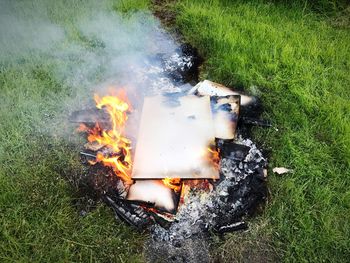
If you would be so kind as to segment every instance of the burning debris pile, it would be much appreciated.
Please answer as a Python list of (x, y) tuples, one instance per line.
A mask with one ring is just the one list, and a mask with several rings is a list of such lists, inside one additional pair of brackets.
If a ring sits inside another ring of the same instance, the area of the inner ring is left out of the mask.
[(266, 178), (266, 170), (263, 168), (267, 165), (266, 160), (251, 140), (239, 138), (233, 143), (226, 144), (224, 147), (229, 147), (229, 154), (226, 148), (222, 153), (221, 157), (220, 170), (221, 176), (219, 181), (213, 183), (213, 190), (207, 191), (200, 183), (198, 186), (194, 185), (186, 196), (186, 199), (180, 207), (176, 217), (176, 222), (166, 229), (158, 225), (154, 225), (152, 229), (152, 238), (148, 244), (148, 255), (149, 259), (163, 261), (165, 258), (171, 262), (208, 262), (206, 250), (209, 248), (209, 233), (213, 232), (219, 234), (240, 230), (247, 229), (247, 225), (243, 220), (245, 216), (253, 212), (257, 206), (266, 196), (266, 188), (264, 183)]
[[(184, 52), (172, 54), (168, 60), (160, 56), (162, 63), (160, 68), (144, 66), (150, 71), (159, 77), (152, 79), (150, 96), (146, 96), (143, 100), (142, 110), (135, 109), (122, 88), (116, 94), (103, 97), (95, 96), (96, 109), (75, 112), (70, 116), (70, 121), (80, 123), (78, 131), (84, 133), (88, 141), (81, 153), (84, 162), (88, 164), (90, 176), (86, 177), (85, 184), (94, 190), (95, 195), (104, 200), (115, 212), (117, 217), (138, 228), (151, 230), (151, 240), (148, 242), (152, 260), (170, 260), (174, 262), (195, 262), (200, 258), (205, 261), (198, 253), (197, 247), (202, 251), (207, 248), (206, 238), (210, 232), (222, 233), (248, 228), (243, 218), (253, 212), (266, 197), (266, 171), (267, 161), (253, 142), (241, 134), (247, 125), (259, 125), (266, 126), (270, 124), (251, 118), (247, 112), (254, 107), (256, 99), (239, 93), (214, 82), (205, 80), (194, 86), (187, 83), (196, 66), (192, 56)], [(156, 93), (154, 87), (161, 87)], [(138, 130), (137, 136), (131, 131)], [(158, 251), (152, 254), (152, 248)], [(162, 258), (156, 258), (160, 253)]]

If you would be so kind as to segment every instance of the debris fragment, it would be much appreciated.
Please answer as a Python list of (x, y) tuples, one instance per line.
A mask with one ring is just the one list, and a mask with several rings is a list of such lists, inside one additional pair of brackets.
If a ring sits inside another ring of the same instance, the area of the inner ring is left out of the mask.
[(89, 142), (85, 144), (84, 145), (85, 149), (97, 152), (99, 150), (105, 146), (104, 144), (101, 144), (95, 141), (91, 142)]
[(224, 234), (224, 233), (236, 231), (241, 230), (245, 230), (249, 227), (248, 226), (245, 222), (240, 221), (242, 222), (238, 222), (223, 226), (222, 226), (215, 230), (220, 234)]
[(259, 119), (248, 117), (242, 117), (241, 120), (244, 124), (249, 125), (257, 126), (262, 127), (272, 127), (272, 124), (267, 120)]
[(231, 142), (225, 142), (220, 148), (220, 153), (221, 157), (235, 160), (239, 161), (243, 161), (249, 152), (251, 147), (244, 145)]
[(254, 99), (256, 98), (242, 94), (241, 92), (235, 91), (221, 84), (216, 83), (208, 80), (205, 80), (200, 82), (189, 91), (189, 94), (192, 94), (202, 96), (223, 96), (236, 95), (240, 95), (241, 99), (240, 103), (244, 106), (252, 103), (256, 100)]
[(121, 199), (112, 199), (108, 196), (105, 196), (104, 199), (107, 204), (112, 207), (118, 217), (126, 222), (140, 230), (145, 228), (145, 226), (149, 225), (153, 222), (152, 221), (150, 217), (144, 210), (142, 207), (134, 204), (128, 203), (124, 201)]
[(224, 139), (234, 139), (236, 134), (236, 129), (238, 120), (240, 104), (240, 95), (230, 95), (226, 96), (211, 96), (211, 106), (215, 131), (215, 138)]
[(273, 169), (273, 173), (276, 173), (280, 175), (288, 173), (292, 173), (293, 171), (292, 169), (288, 169), (284, 167), (276, 167), (274, 168)]
[(168, 187), (160, 180), (136, 180), (134, 184), (130, 188), (128, 193), (127, 200), (135, 200), (140, 201), (151, 202), (155, 204), (155, 207), (161, 210), (166, 211), (170, 213), (176, 213), (177, 204), (179, 199), (179, 194), (175, 193), (172, 189)]

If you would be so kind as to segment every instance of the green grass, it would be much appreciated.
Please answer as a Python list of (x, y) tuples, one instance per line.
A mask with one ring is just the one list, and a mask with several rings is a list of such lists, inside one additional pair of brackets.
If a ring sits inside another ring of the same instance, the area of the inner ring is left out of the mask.
[[(90, 39), (83, 35), (79, 27), (79, 21), (91, 20), (96, 12), (119, 12), (118, 1), (38, 1), (1, 1), (0, 6), (0, 84), (0, 262), (142, 262), (142, 246), (145, 235), (141, 235), (121, 222), (116, 222), (112, 211), (101, 203), (85, 216), (79, 216), (80, 208), (75, 205), (81, 197), (76, 186), (68, 182), (84, 172), (77, 155), (78, 149), (74, 143), (77, 139), (74, 133), (75, 127), (66, 123), (69, 112), (74, 108), (78, 109), (87, 101), (91, 100), (92, 94), (87, 85), (103, 80), (105, 69), (100, 67), (91, 67), (87, 56), (93, 52), (100, 55), (101, 42), (97, 39)], [(146, 9), (148, 1), (137, 7)], [(72, 80), (79, 80), (79, 74), (84, 74), (80, 82)], [(76, 68), (87, 70), (77, 72)]]
[(150, 7), (150, 2), (146, 0), (138, 1), (140, 0), (119, 0), (121, 1), (116, 1), (115, 5), (114, 3), (114, 8), (118, 11), (120, 12), (129, 13), (141, 10), (148, 10)]
[(273, 2), (279, 3), (283, 3), (286, 7), (297, 8), (309, 9), (325, 15), (333, 15), (344, 9), (348, 5), (348, 1), (346, 0), (315, 0), (311, 1), (305, 0), (296, 0), (292, 1), (286, 0), (273, 0)]
[[(270, 222), (263, 232), (272, 232), (273, 244), (285, 262), (346, 262), (350, 253), (350, 94), (350, 33), (349, 27), (338, 28), (333, 26), (329, 18), (313, 12), (301, 5), (288, 6), (264, 1), (193, 1), (181, 0), (174, 5), (177, 13), (176, 24), (185, 39), (197, 47), (205, 59), (200, 78), (208, 78), (231, 86), (240, 85), (246, 86), (246, 91), (261, 96), (265, 109), (265, 117), (270, 119), (278, 130), (256, 131), (256, 137), (272, 150), (270, 167), (283, 166), (295, 169), (294, 173), (278, 177), (270, 173), (269, 182), (272, 195), (263, 218)], [(237, 238), (232, 234), (231, 239)]]
[[(242, 235), (230, 234), (224, 243), (218, 239), (215, 254), (220, 261), (243, 259), (248, 255), (256, 261), (267, 259), (276, 252), (286, 262), (346, 262), (350, 253), (350, 129), (349, 124), (350, 36), (346, 18), (342, 17), (340, 27), (325, 16), (309, 11), (308, 5), (289, 5), (269, 3), (265, 1), (180, 1), (176, 2), (177, 17), (176, 24), (186, 39), (198, 48), (206, 60), (200, 76), (230, 85), (244, 85), (247, 91), (261, 96), (266, 108), (265, 117), (271, 119), (278, 130), (256, 130), (256, 137), (273, 150), (270, 167), (285, 166), (295, 169), (294, 173), (280, 177), (270, 174), (271, 198), (264, 214), (252, 223), (251, 231)], [(110, 210), (101, 204), (85, 216), (80, 216), (76, 203), (80, 197), (76, 187), (68, 182), (84, 171), (76, 154), (74, 128), (65, 122), (68, 113), (73, 109), (78, 109), (92, 98), (88, 85), (103, 81), (107, 70), (104, 66), (91, 67), (88, 54), (103, 55), (103, 40), (82, 34), (78, 21), (91, 21), (97, 12), (122, 12), (126, 22), (137, 10), (150, 8), (149, 1), (74, 1), (1, 1), (0, 9), (0, 162), (0, 262), (140, 262), (144, 237), (121, 223), (116, 223)], [(314, 9), (325, 8), (333, 1), (320, 1)], [(4, 9), (10, 3), (11, 11)], [(77, 68), (87, 70), (80, 73)]]

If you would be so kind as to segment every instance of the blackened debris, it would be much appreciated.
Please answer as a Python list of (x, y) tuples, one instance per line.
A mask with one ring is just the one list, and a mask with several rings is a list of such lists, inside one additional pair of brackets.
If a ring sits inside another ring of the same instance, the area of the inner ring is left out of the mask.
[(247, 105), (241, 105), (240, 112), (240, 117), (239, 117), (237, 129), (239, 134), (246, 138), (252, 137), (252, 127), (254, 126), (271, 127), (270, 122), (266, 120), (260, 120), (260, 117), (263, 111), (263, 108), (261, 100), (255, 97), (254, 98), (253, 102)]
[(224, 142), (220, 147), (220, 154), (221, 158), (226, 158), (235, 160), (240, 161), (244, 160), (248, 153), (249, 153), (250, 147), (249, 147), (245, 145), (239, 144), (232, 142)]
[(262, 127), (272, 127), (272, 124), (267, 120), (260, 119), (249, 117), (242, 117), (241, 120), (245, 125), (250, 125)]
[(110, 206), (111, 206), (114, 211), (119, 218), (124, 221), (133, 226), (139, 230), (142, 230), (146, 228), (151, 224), (154, 223), (152, 219), (148, 213), (139, 205), (133, 204), (122, 199), (115, 199), (117, 198), (112, 199), (111, 197), (106, 195), (104, 198), (105, 202)]
[(81, 152), (79, 153), (87, 158), (90, 158), (94, 160), (96, 159), (96, 155), (91, 153), (83, 152)]
[(215, 229), (215, 233), (216, 232), (220, 234), (224, 234), (224, 233), (248, 229), (248, 226), (246, 222), (241, 221), (239, 222), (238, 222), (226, 225), (220, 226), (219, 226)]

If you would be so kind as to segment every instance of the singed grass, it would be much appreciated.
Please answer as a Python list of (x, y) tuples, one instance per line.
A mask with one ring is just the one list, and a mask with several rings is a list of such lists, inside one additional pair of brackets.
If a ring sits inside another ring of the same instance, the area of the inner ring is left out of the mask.
[(205, 58), (201, 78), (208, 78), (231, 86), (243, 85), (246, 91), (260, 96), (266, 109), (264, 117), (270, 119), (278, 130), (272, 129), (264, 131), (257, 129), (255, 134), (264, 145), (272, 150), (270, 167), (283, 166), (294, 169), (295, 173), (282, 176), (275, 176), (270, 172), (269, 182), (272, 195), (263, 218), (270, 222), (261, 233), (272, 232), (273, 244), (285, 262), (346, 262), (350, 253), (350, 102), (350, 29), (332, 27), (329, 18), (310, 11), (303, 6), (289, 6), (266, 1), (195, 1), (180, 0), (175, 5), (177, 15), (176, 24), (187, 41), (193, 44)]

